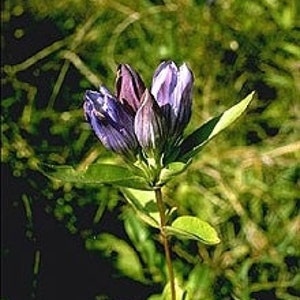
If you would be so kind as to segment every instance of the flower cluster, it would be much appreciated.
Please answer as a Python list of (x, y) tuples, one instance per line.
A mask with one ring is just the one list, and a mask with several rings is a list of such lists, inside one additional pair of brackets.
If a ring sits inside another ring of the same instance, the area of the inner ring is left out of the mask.
[(100, 86), (99, 91), (86, 91), (85, 96), (84, 109), (86, 118), (96, 134), (105, 147), (126, 157), (131, 160), (136, 160), (137, 154), (142, 153), (144, 157), (159, 159), (168, 152), (172, 151), (172, 147), (180, 141), (184, 130), (190, 119), (191, 113), (192, 97), (193, 75), (185, 63), (179, 67), (172, 61), (160, 63), (154, 74), (150, 90), (145, 85), (138, 73), (127, 64), (119, 65), (116, 82), (116, 92), (114, 96), (105, 86)]

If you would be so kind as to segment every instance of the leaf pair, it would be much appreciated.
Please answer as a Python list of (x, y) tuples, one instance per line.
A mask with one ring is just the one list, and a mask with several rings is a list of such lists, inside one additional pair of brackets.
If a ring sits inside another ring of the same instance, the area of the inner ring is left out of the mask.
[[(166, 233), (170, 236), (174, 236), (181, 239), (189, 239), (198, 241), (207, 244), (211, 245), (219, 243), (220, 241), (216, 232), (214, 228), (206, 222), (196, 217), (190, 216), (180, 216), (173, 221), (171, 225), (165, 227)], [(155, 228), (160, 228), (160, 220), (158, 210), (155, 201), (155, 196), (153, 191), (140, 191), (132, 189), (122, 189), (123, 193), (128, 201), (133, 207), (140, 218), (149, 225)], [(169, 215), (172, 213), (168, 210), (167, 215)]]

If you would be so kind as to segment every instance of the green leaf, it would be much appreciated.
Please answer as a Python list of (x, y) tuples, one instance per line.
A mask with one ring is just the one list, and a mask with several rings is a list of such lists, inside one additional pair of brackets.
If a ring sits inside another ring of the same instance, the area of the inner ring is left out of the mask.
[(157, 228), (159, 228), (160, 221), (159, 214), (156, 203), (154, 191), (145, 191), (127, 188), (123, 188), (122, 191), (126, 199), (132, 206), (135, 210), (140, 218), (142, 220), (146, 223), (152, 227)]
[(124, 221), (124, 227), (127, 234), (135, 248), (139, 252), (139, 256), (143, 262), (144, 268), (150, 270), (148, 278), (150, 278), (151, 273), (156, 279), (162, 275), (161, 267), (164, 260), (162, 252), (157, 252), (155, 241), (152, 237), (150, 229), (147, 225), (142, 222), (137, 214), (132, 208), (124, 210), (122, 214), (122, 218)]
[(196, 217), (190, 216), (181, 216), (174, 220), (171, 226), (166, 226), (166, 230), (168, 234), (176, 236), (182, 239), (191, 239), (199, 241), (211, 245), (216, 244), (220, 242), (217, 233), (213, 227), (206, 222)]
[(115, 263), (118, 270), (127, 276), (135, 280), (142, 282), (146, 282), (143, 271), (143, 267), (135, 250), (124, 241), (108, 233), (103, 233), (94, 238), (86, 240), (86, 249), (95, 251), (101, 251), (106, 257), (111, 258), (115, 253)]
[(255, 92), (251, 92), (248, 96), (232, 107), (224, 112), (219, 116), (212, 119), (207, 122), (187, 137), (183, 142), (180, 147), (180, 152), (179, 157), (181, 161), (187, 161), (191, 158), (202, 149), (203, 146), (207, 143), (214, 137), (226, 128), (239, 118), (246, 109), (252, 100)]
[(45, 175), (51, 178), (71, 183), (92, 184), (110, 184), (123, 187), (128, 187), (138, 189), (148, 190), (151, 189), (147, 183), (145, 179), (136, 172), (131, 169), (121, 166), (114, 165), (110, 164), (101, 164), (97, 163), (89, 165), (86, 169), (82, 170), (77, 170), (71, 166), (65, 165), (66, 166), (44, 165), (42, 171)]
[(189, 164), (189, 162), (186, 163), (182, 162), (173, 162), (169, 164), (164, 168), (161, 171), (159, 180), (158, 185), (163, 185), (174, 177), (180, 174), (185, 171)]

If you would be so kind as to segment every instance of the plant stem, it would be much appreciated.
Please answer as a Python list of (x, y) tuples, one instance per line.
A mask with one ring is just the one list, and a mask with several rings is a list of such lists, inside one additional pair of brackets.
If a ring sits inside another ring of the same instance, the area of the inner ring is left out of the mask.
[(160, 231), (162, 240), (164, 247), (166, 262), (169, 276), (171, 293), (171, 298), (172, 300), (176, 300), (175, 284), (174, 275), (170, 250), (169, 243), (165, 230), (166, 223), (165, 206), (163, 202), (161, 188), (156, 188), (155, 191), (156, 200), (160, 216)]

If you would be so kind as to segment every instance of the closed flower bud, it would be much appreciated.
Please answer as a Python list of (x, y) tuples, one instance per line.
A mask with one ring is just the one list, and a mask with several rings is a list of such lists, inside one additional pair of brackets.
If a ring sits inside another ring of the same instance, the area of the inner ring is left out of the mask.
[(91, 126), (98, 137), (106, 148), (113, 151), (127, 156), (128, 158), (133, 157), (138, 146), (133, 127), (134, 123), (134, 117), (126, 111), (122, 105), (117, 100), (105, 87), (101, 86), (99, 92), (93, 91), (86, 91), (84, 107), (85, 115)]
[(139, 75), (127, 64), (121, 64), (118, 69), (117, 75), (116, 86), (116, 96), (119, 101), (124, 104), (128, 106), (135, 112), (137, 111), (140, 105), (140, 101), (143, 94), (145, 90), (145, 86)]
[(155, 153), (159, 153), (163, 149), (165, 138), (165, 130), (166, 128), (164, 118), (158, 105), (153, 96), (149, 92), (147, 88), (142, 97), (141, 101), (141, 105), (136, 114), (135, 118), (134, 127), (135, 133), (139, 143), (144, 150), (149, 153), (148, 150), (154, 150)]
[(146, 88), (139, 74), (132, 69), (128, 64), (121, 64), (119, 67), (116, 82), (116, 96), (113, 96), (105, 87), (101, 86), (99, 91), (87, 91), (85, 95), (85, 101), (84, 108), (86, 117), (98, 137), (106, 148), (114, 151), (128, 157), (132, 160), (136, 158), (138, 153), (143, 153), (142, 158), (147, 160), (149, 158), (160, 164), (163, 158), (172, 159), (177, 155), (174, 151), (174, 146), (180, 142), (184, 130), (190, 119), (191, 114), (193, 75), (185, 63), (178, 68), (174, 62), (170, 61), (161, 63), (154, 74), (152, 82), (151, 92)]
[(173, 61), (168, 62), (163, 62), (157, 69), (154, 74), (152, 83), (151, 92), (164, 114), (169, 128), (168, 135), (174, 139), (181, 137), (182, 133), (189, 121), (191, 116), (192, 97), (193, 75), (185, 63), (178, 68)]

